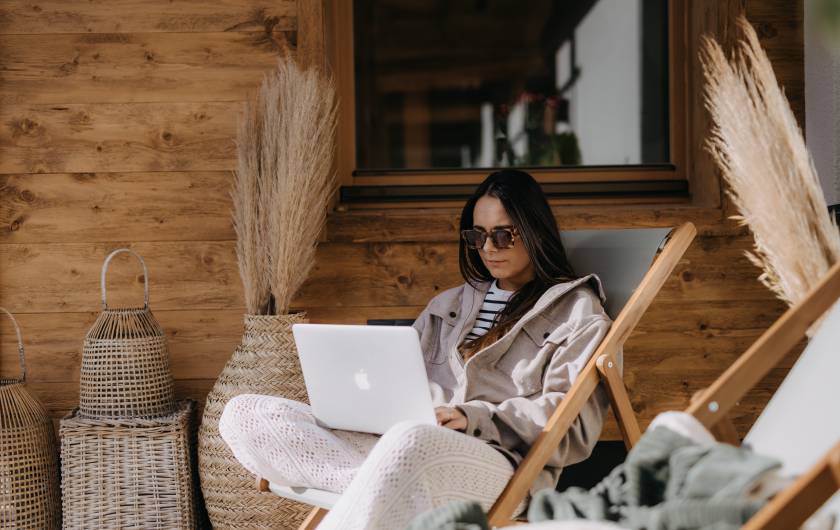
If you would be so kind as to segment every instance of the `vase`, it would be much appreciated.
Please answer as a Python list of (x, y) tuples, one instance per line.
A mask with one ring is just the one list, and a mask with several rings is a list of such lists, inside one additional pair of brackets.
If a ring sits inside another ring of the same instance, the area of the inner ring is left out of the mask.
[(207, 398), (199, 433), (198, 452), (200, 483), (209, 518), (214, 528), (229, 529), (258, 529), (297, 528), (311, 511), (309, 506), (257, 490), (255, 477), (238, 462), (219, 433), (218, 426), (224, 407), (231, 398), (246, 393), (272, 395), (309, 403), (291, 328), (293, 324), (307, 322), (306, 312), (283, 315), (245, 315), (244, 320), (244, 334), (240, 343), (227, 363)]

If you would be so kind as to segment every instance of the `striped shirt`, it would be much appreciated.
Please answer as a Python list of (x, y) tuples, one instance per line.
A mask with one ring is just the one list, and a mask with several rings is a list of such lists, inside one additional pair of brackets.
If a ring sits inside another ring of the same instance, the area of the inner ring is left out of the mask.
[(514, 293), (514, 291), (501, 290), (498, 286), (495, 279), (486, 294), (484, 300), (472, 329), (465, 337), (465, 341), (472, 341), (486, 334), (491, 327), (497, 315), (503, 310)]

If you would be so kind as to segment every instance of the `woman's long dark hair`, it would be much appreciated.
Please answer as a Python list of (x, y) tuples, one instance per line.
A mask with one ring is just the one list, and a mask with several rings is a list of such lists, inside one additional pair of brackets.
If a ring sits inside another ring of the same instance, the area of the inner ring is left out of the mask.
[[(524, 244), (534, 269), (534, 278), (515, 292), (502, 312), (498, 313), (490, 330), (483, 336), (465, 343), (461, 351), (466, 358), (499, 339), (529, 310), (546, 290), (553, 285), (573, 280), (576, 276), (568, 260), (560, 238), (557, 224), (542, 189), (530, 174), (520, 170), (504, 169), (488, 176), (478, 187), (465, 204), (460, 217), (460, 230), (473, 228), (473, 214), (476, 202), (485, 195), (498, 198), (519, 234), (515, 244)], [(481, 260), (478, 249), (469, 249), (461, 237), (459, 244), (459, 264), (461, 273), (465, 280), (475, 287), (480, 282), (492, 281), (494, 278)]]

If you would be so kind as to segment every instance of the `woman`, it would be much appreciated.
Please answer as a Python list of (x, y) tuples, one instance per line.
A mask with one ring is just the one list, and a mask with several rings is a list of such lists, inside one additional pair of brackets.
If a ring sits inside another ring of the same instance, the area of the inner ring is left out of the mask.
[[(555, 220), (539, 185), (528, 173), (507, 169), (489, 175), (463, 207), (460, 224), (459, 264), (466, 283), (435, 296), (415, 321), (436, 403), (437, 426), (406, 422), (395, 425), (380, 438), (369, 434), (325, 429), (317, 425), (307, 405), (276, 397), (241, 395), (229, 401), (220, 422), (221, 434), (246, 469), (277, 484), (314, 487), (344, 493), (318, 529), (396, 529), (405, 527), (415, 515), (456, 498), (476, 499), (488, 510), (503, 489), (519, 463), (608, 330), (611, 322), (602, 307), (604, 296), (597, 276), (576, 277), (566, 258)], [(600, 391), (588, 402), (531, 490), (555, 486), (562, 467), (588, 457), (602, 429), (607, 397)]]

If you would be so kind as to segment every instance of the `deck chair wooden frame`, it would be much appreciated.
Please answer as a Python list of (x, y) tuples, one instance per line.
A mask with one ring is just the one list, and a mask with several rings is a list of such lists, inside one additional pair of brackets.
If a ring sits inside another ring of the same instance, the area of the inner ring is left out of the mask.
[[(644, 277), (613, 322), (609, 331), (533, 445), (490, 511), (489, 518), (491, 526), (502, 526), (510, 523), (515, 510), (528, 493), (531, 485), (550, 458), (589, 399), (602, 382), (605, 386), (625, 444), (629, 449), (639, 438), (641, 433), (630, 403), (615, 357), (681, 259), (696, 235), (696, 228), (691, 222), (687, 222), (671, 231)], [(328, 510), (315, 506), (298, 530), (310, 530), (316, 528)], [(257, 478), (257, 488), (261, 491), (269, 491), (268, 480)]]
[(808, 471), (798, 478), (794, 483), (779, 494), (743, 526), (743, 530), (786, 530), (798, 528), (830, 498), (840, 489), (840, 441)]
[(599, 346), (551, 417), (488, 514), (490, 527), (506, 526), (513, 523), (512, 519), (517, 507), (528, 494), (531, 486), (552, 455), (600, 383), (604, 384), (625, 445), (630, 448), (639, 440), (641, 432), (630, 402), (615, 356), (622, 347), (684, 254), (696, 235), (696, 229), (692, 223), (686, 223), (673, 230), (668, 240), (643, 279), (614, 321), (609, 331)]
[[(686, 412), (692, 414), (721, 441), (738, 445), (740, 441), (728, 415), (737, 402), (786, 357), (805, 336), (806, 331), (840, 299), (840, 263), (836, 263), (802, 301), (793, 305), (765, 332), (710, 386), (696, 395)], [(840, 488), (840, 440), (823, 458), (753, 517), (743, 528), (750, 530), (784, 530), (798, 528)]]
[[(686, 411), (694, 416), (722, 442), (738, 445), (740, 441), (735, 428), (728, 416), (733, 407), (763, 378), (784, 359), (802, 339), (808, 329), (840, 299), (840, 263), (834, 265), (824, 277), (803, 300), (792, 306), (739, 357), (711, 386), (696, 393)], [(811, 469), (778, 495), (743, 526), (743, 530), (787, 530), (798, 528), (840, 488), (840, 440)], [(629, 400), (625, 394), (612, 397), (614, 410), (623, 410), (627, 414), (617, 414), (622, 433), (629, 432), (637, 435), (625, 435), (625, 442), (631, 447), (638, 439), (638, 424), (632, 417)], [(568, 395), (552, 418), (554, 425), (566, 425), (574, 419), (576, 413)], [(491, 527), (505, 526), (511, 522), (491, 515)], [(604, 363), (599, 357), (599, 366)]]

